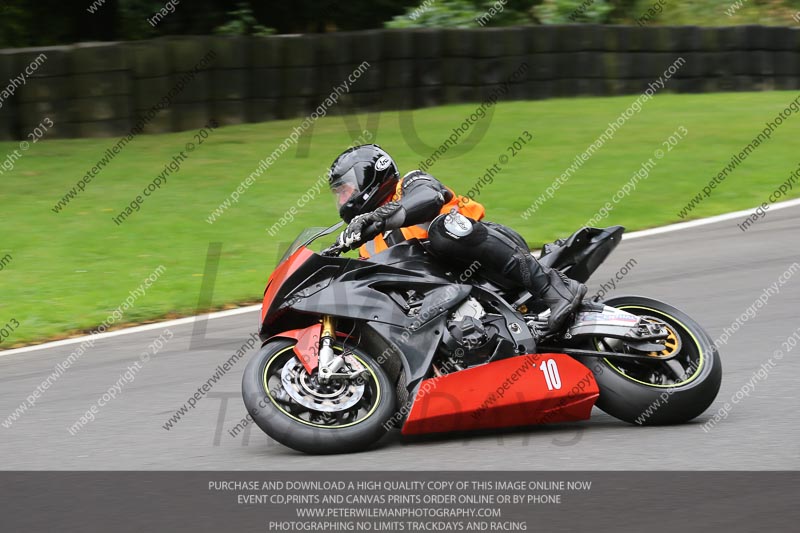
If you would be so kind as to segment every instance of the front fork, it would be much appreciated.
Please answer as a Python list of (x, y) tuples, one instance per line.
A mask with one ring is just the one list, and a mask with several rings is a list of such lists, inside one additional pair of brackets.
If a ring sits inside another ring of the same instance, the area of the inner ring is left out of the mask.
[(320, 339), (319, 358), (319, 381), (326, 384), (331, 378), (342, 367), (344, 360), (341, 355), (336, 355), (332, 347), (335, 337), (335, 321), (333, 317), (325, 314), (322, 319), (322, 334)]
[(335, 319), (331, 316), (325, 314), (322, 318), (322, 334), (320, 340), (318, 363), (319, 383), (326, 384), (333, 379), (340, 379), (349, 380), (364, 379), (370, 374), (367, 369), (350, 373), (339, 373), (339, 371), (344, 365), (344, 352), (337, 355), (332, 348), (335, 338)]

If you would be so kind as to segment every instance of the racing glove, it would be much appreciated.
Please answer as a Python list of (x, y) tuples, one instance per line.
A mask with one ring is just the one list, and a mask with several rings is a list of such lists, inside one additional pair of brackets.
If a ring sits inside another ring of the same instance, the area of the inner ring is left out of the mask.
[(374, 211), (354, 217), (343, 232), (338, 236), (336, 246), (347, 249), (353, 249), (373, 239), (383, 231), (401, 228), (405, 220), (405, 211), (398, 202), (388, 202)]
[(381, 232), (382, 225), (380, 220), (371, 212), (354, 217), (345, 229), (339, 236), (336, 243), (337, 247), (345, 249), (352, 249), (356, 248), (362, 244), (371, 240)]

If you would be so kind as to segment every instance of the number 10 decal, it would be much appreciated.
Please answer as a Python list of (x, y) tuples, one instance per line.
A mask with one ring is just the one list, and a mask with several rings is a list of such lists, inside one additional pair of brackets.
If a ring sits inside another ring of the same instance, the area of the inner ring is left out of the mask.
[(540, 369), (544, 375), (548, 390), (553, 390), (560, 389), (562, 385), (557, 365), (555, 360), (550, 359), (540, 364)]

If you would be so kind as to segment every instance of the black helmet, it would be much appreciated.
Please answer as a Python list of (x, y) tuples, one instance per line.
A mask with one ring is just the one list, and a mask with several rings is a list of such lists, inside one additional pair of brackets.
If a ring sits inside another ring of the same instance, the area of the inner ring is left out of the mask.
[(372, 211), (383, 203), (394, 194), (399, 178), (399, 171), (392, 157), (377, 145), (368, 144), (350, 148), (337, 157), (330, 168), (329, 177), (330, 188), (336, 196), (337, 204), (341, 218), (349, 223), (355, 216)]

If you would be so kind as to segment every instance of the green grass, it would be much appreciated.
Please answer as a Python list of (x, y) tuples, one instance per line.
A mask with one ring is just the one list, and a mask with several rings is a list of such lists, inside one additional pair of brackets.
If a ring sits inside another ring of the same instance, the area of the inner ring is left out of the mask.
[[(30, 147), (12, 171), (1, 175), (2, 234), (0, 256), (13, 256), (0, 273), (0, 326), (15, 318), (21, 326), (0, 344), (0, 348), (89, 329), (101, 323), (159, 264), (167, 271), (121, 320), (126, 323), (195, 312), (207, 251), (210, 242), (224, 243), (212, 306), (257, 301), (280, 250), (305, 226), (331, 224), (337, 219), (332, 200), (326, 190), (299, 211), (297, 218), (272, 239), (266, 230), (296, 202), (352, 138), (341, 116), (317, 121), (306, 157), (297, 157), (296, 146), (284, 154), (217, 222), (208, 225), (206, 218), (301, 121), (293, 120), (219, 128), (139, 211), (118, 228), (112, 220), (193, 136), (192, 132), (137, 137), (90, 185), (58, 215), (50, 209), (116, 139), (45, 140)], [(660, 95), (649, 102), (534, 215), (525, 221), (520, 214), (636, 97), (569, 99), (499, 104), (485, 120), (490, 126), (481, 140), (471, 139), (459, 156), (439, 160), (429, 171), (457, 191), (466, 192), (526, 129), (535, 139), (506, 164), (493, 183), (485, 186), (479, 200), (488, 207), (488, 219), (513, 226), (535, 245), (569, 234), (596, 212), (661, 145), (662, 141), (683, 125), (689, 134), (599, 225), (624, 224), (630, 231), (678, 221), (677, 212), (797, 94), (767, 92), (705, 95)], [(754, 206), (765, 200), (798, 164), (797, 138), (800, 131), (800, 118), (792, 117), (693, 212), (691, 219)], [(391, 152), (405, 173), (431, 154), (429, 149), (413, 150), (407, 141), (414, 128), (400, 127), (399, 112), (383, 112), (373, 130), (375, 140)], [(420, 139), (432, 147), (442, 143), (476, 106), (472, 104), (420, 110), (411, 114)], [(0, 159), (18, 147), (18, 143), (0, 143)], [(367, 115), (353, 117), (365, 127)]]

